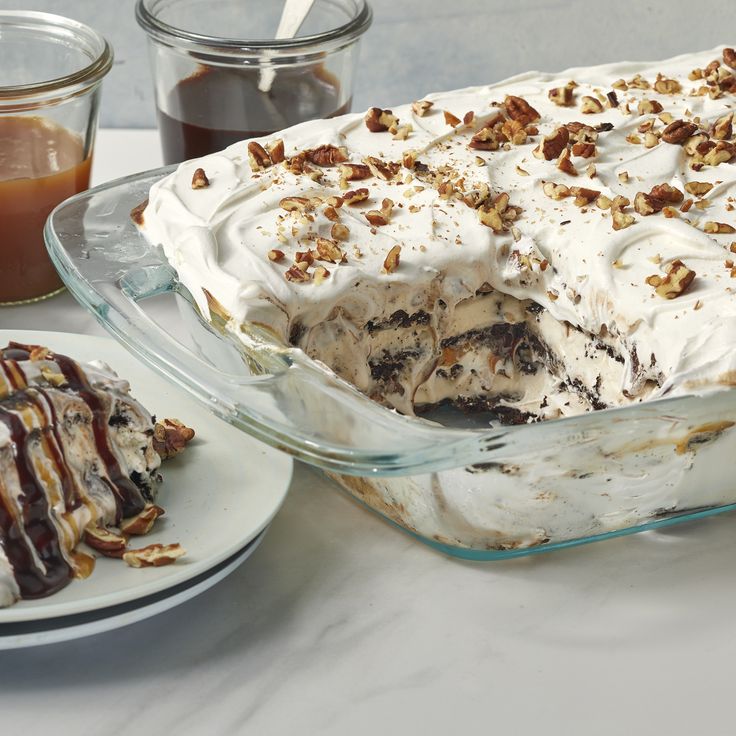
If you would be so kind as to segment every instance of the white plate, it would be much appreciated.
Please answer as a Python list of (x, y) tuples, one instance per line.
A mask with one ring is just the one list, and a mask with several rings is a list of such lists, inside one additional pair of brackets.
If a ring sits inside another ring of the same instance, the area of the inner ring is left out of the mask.
[(111, 339), (66, 333), (0, 330), (0, 344), (4, 345), (10, 340), (39, 344), (83, 362), (98, 359), (103, 360), (131, 384), (132, 394), (157, 416), (178, 418), (196, 430), (196, 438), (182, 455), (163, 464), (162, 471), (164, 478), (158, 497), (167, 514), (156, 525), (155, 532), (146, 536), (146, 543), (182, 543), (188, 554), (173, 565), (157, 568), (134, 569), (115, 559), (100, 558), (92, 575), (85, 580), (74, 580), (63, 590), (47, 598), (20, 602), (0, 610), (0, 624), (72, 615), (117, 605), (152, 595), (193, 579), (237, 553), (266, 527), (284, 500), (292, 475), (292, 461), (290, 457), (252, 438), (214, 416), (182, 390), (169, 384), (135, 359)]
[(235, 570), (256, 550), (265, 533), (265, 529), (240, 552), (194, 579), (153, 595), (127, 603), (81, 614), (30, 622), (9, 623), (0, 626), (0, 651), (58, 643), (105, 632), (135, 623), (170, 609), (207, 590)]

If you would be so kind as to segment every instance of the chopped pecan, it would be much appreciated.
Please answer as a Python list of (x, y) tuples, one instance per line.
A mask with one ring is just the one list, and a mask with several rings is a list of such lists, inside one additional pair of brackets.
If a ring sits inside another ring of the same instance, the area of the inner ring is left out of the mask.
[(685, 190), (690, 194), (696, 196), (701, 197), (708, 193), (712, 189), (714, 185), (710, 183), (706, 182), (700, 182), (694, 181), (692, 182), (688, 182), (685, 186)]
[(728, 163), (736, 154), (736, 146), (726, 141), (718, 141), (718, 143), (707, 151), (703, 157), (703, 162), (708, 165), (713, 166), (717, 166), (722, 163)]
[(301, 212), (305, 212), (313, 209), (313, 206), (307, 197), (289, 196), (281, 199), (279, 203), (280, 207), (288, 212), (298, 211)]
[(266, 148), (269, 156), (274, 165), (285, 161), (284, 143), (283, 139), (277, 139), (267, 144)]
[(344, 147), (338, 147), (328, 144), (306, 151), (308, 160), (320, 167), (331, 167), (347, 161), (347, 149)]
[(393, 140), (400, 140), (402, 141), (407, 139), (413, 130), (413, 126), (410, 124), (405, 124), (397, 127), (396, 131), (393, 136)]
[(90, 547), (107, 557), (119, 558), (122, 557), (127, 545), (127, 539), (123, 536), (96, 524), (90, 524), (84, 529), (83, 541)]
[(400, 164), (393, 162), (385, 162), (376, 157), (368, 156), (364, 160), (369, 169), (373, 175), (385, 181), (389, 181), (395, 177), (400, 171)]
[(336, 223), (332, 225), (330, 233), (333, 239), (337, 241), (344, 241), (348, 239), (349, 235), (349, 228), (345, 225), (341, 223)]
[(490, 228), (497, 233), (503, 231), (503, 219), (500, 212), (493, 205), (484, 205), (477, 210), (479, 219), (482, 224)]
[(480, 150), (498, 150), (500, 143), (498, 135), (494, 129), (490, 127), (484, 127), (475, 134), (468, 145), (471, 149)]
[(458, 126), (462, 122), (461, 119), (456, 116), (445, 109), (443, 112), (444, 118), (446, 124), (452, 126), (453, 128)]
[(411, 106), (412, 112), (419, 117), (424, 117), (433, 105), (434, 103), (430, 101), (426, 100), (422, 100), (413, 102)]
[(673, 204), (678, 204), (684, 200), (684, 193), (677, 188), (665, 183), (656, 185), (651, 189), (650, 194), (653, 197), (666, 203)]
[(560, 184), (556, 184), (553, 182), (545, 182), (543, 185), (544, 194), (554, 200), (560, 200), (569, 196), (571, 196), (571, 191), (567, 186)]
[(597, 190), (576, 186), (570, 188), (570, 192), (575, 198), (574, 204), (579, 207), (582, 207), (591, 203), (600, 197), (601, 192)]
[(565, 107), (573, 105), (573, 89), (568, 85), (565, 86), (553, 88), (549, 90), (548, 95), (549, 99), (556, 105)]
[(637, 213), (643, 216), (646, 216), (654, 214), (660, 211), (665, 206), (665, 202), (657, 199), (643, 192), (638, 192), (634, 199), (634, 208)]
[(267, 151), (259, 143), (252, 141), (248, 143), (247, 147), (249, 159), (251, 166), (254, 171), (259, 171), (269, 167), (272, 165), (272, 161)]
[(537, 110), (532, 107), (527, 101), (522, 98), (517, 96), (510, 95), (505, 98), (504, 105), (508, 116), (514, 120), (518, 120), (525, 126), (540, 120), (540, 116)]
[(735, 228), (729, 224), (711, 221), (707, 221), (704, 226), (704, 232), (712, 234), (731, 234), (736, 232), (736, 228)]
[(122, 532), (127, 535), (136, 536), (144, 535), (149, 533), (153, 527), (157, 519), (165, 514), (164, 509), (157, 505), (153, 504), (146, 504), (143, 510), (134, 516), (126, 519), (122, 521), (120, 527)]
[(184, 549), (179, 543), (165, 545), (159, 544), (152, 544), (145, 547), (126, 551), (122, 556), (124, 561), (130, 566), (135, 568), (148, 567), (157, 567), (172, 564), (186, 553)]
[(578, 173), (570, 158), (570, 150), (566, 148), (562, 150), (557, 162), (557, 168), (571, 176), (577, 176)]
[(318, 285), (325, 281), (330, 275), (330, 271), (323, 266), (320, 265), (315, 268), (314, 275), (314, 281), (315, 285)]
[(619, 103), (616, 93), (613, 90), (606, 93), (606, 97), (611, 108), (618, 107)]
[(657, 294), (663, 298), (670, 299), (677, 297), (684, 293), (688, 288), (697, 274), (690, 269), (680, 260), (676, 259), (669, 264), (666, 269), (666, 275), (663, 277), (656, 275), (647, 277), (646, 283), (654, 287)]
[(733, 69), (736, 69), (736, 51), (732, 48), (725, 48), (723, 51), (723, 60), (725, 64)]
[(208, 178), (203, 168), (197, 168), (194, 172), (192, 177), (191, 186), (192, 189), (198, 189), (207, 188), (210, 183)]
[(584, 158), (592, 158), (596, 156), (596, 146), (594, 143), (580, 142), (575, 142), (572, 147), (572, 155)]
[(663, 106), (656, 100), (642, 99), (638, 105), (638, 111), (639, 115), (656, 114), (662, 112)]
[(620, 210), (612, 211), (613, 230), (618, 230), (625, 229), (635, 223), (635, 219), (632, 215), (624, 213)]
[[(312, 265), (315, 259), (314, 251), (310, 250), (304, 251), (297, 251), (295, 254), (295, 264), (299, 265), (301, 270), (305, 270)], [(306, 264), (306, 266), (302, 266), (299, 264)]]
[(583, 96), (581, 102), (580, 111), (584, 114), (597, 114), (603, 112), (603, 106), (599, 100), (591, 96)]
[(677, 80), (665, 78), (659, 73), (654, 84), (654, 89), (661, 94), (678, 94), (682, 89), (680, 84)]
[(717, 119), (714, 124), (711, 134), (716, 140), (724, 140), (732, 137), (733, 131), (733, 127), (732, 123), (734, 114), (732, 112)]
[(319, 259), (333, 263), (339, 263), (343, 258), (343, 250), (338, 246), (336, 241), (321, 237), (318, 237), (316, 241), (316, 247)]
[(537, 147), (533, 150), (533, 155), (538, 158), (543, 158), (547, 160), (557, 159), (566, 147), (569, 141), (569, 132), (566, 127), (562, 126), (557, 128), (549, 135), (544, 137)]
[(268, 258), (273, 262), (277, 263), (283, 260), (285, 256), (284, 252), (278, 249), (273, 249), (268, 252)]
[(662, 140), (671, 144), (682, 144), (697, 131), (697, 125), (680, 119), (672, 122), (662, 131)]
[(339, 169), (340, 178), (346, 181), (361, 180), (368, 178), (372, 176), (371, 170), (366, 164), (347, 163), (341, 165)]
[(398, 269), (400, 262), (401, 246), (395, 244), (389, 251), (384, 260), (383, 265), (383, 272), (387, 274), (393, 273)]
[(195, 434), (194, 430), (175, 418), (167, 418), (155, 424), (152, 444), (154, 449), (160, 456), (163, 460), (173, 457), (181, 452), (190, 441), (194, 438)]
[(369, 190), (366, 188), (359, 188), (361, 189), (347, 191), (341, 196), (345, 204), (349, 205), (353, 205), (368, 199), (369, 195)]
[(148, 198), (142, 202), (134, 207), (130, 212), (130, 217), (133, 221), (133, 222), (139, 226), (143, 226), (144, 222), (144, 212), (148, 205)]
[(292, 265), (284, 274), (286, 281), (302, 283), (307, 282), (311, 280), (311, 276), (308, 271), (301, 268), (297, 265)]
[(390, 221), (394, 204), (392, 200), (385, 198), (382, 202), (381, 210), (371, 210), (365, 213), (365, 217), (372, 226), (380, 226), (387, 225)]
[(374, 107), (369, 109), (364, 119), (367, 128), (372, 132), (382, 132), (390, 129), (391, 127), (398, 126), (399, 120), (396, 116), (394, 116), (391, 110), (383, 110), (380, 108)]

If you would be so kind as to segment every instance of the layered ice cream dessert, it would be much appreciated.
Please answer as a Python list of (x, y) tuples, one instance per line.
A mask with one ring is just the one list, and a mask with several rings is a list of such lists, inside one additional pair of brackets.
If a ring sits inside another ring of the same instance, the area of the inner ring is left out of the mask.
[(236, 336), (244, 322), (263, 326), (281, 343), (297, 346), (378, 402), (407, 414), (448, 402), (467, 409), (490, 409), (508, 422), (528, 422), (733, 384), (736, 380), (736, 148), (733, 121), (736, 104), (736, 51), (723, 48), (652, 63), (617, 63), (550, 74), (528, 73), (496, 84), (433, 95), (406, 105), (306, 123), (185, 163), (153, 186), (147, 207), (135, 213), (148, 240), (161, 247), (204, 314), (217, 313)]
[[(128, 385), (103, 364), (83, 365), (42, 347), (12, 343), (0, 350), (0, 608), (18, 600), (44, 597), (64, 588), (74, 577), (88, 577), (94, 566), (94, 553), (121, 558), (134, 567), (169, 564), (185, 552), (179, 544), (137, 546), (128, 539), (148, 533), (164, 510), (155, 503), (161, 460), (180, 451), (194, 432), (173, 419), (157, 423), (143, 406), (130, 396)], [(79, 547), (84, 541), (87, 551)]]

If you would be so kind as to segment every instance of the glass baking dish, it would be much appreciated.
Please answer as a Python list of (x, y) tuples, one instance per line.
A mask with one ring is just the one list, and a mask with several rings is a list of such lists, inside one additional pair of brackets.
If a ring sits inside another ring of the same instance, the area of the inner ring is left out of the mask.
[(736, 453), (736, 391), (725, 388), (534, 424), (503, 426), (480, 417), (443, 412), (421, 418), (409, 418), (378, 405), (299, 350), (275, 342), (273, 336), (248, 323), (235, 332), (214, 313), (203, 317), (159, 249), (148, 244), (130, 218), (130, 210), (147, 198), (150, 185), (173, 169), (165, 168), (117, 180), (75, 196), (56, 208), (47, 222), (45, 236), (50, 255), (71, 293), (131, 352), (209, 407), (214, 413), (244, 431), (324, 471), (361, 502), (410, 533), (452, 555), (474, 559), (494, 559), (548, 550), (653, 528), (736, 509), (736, 483), (732, 479), (729, 461)]

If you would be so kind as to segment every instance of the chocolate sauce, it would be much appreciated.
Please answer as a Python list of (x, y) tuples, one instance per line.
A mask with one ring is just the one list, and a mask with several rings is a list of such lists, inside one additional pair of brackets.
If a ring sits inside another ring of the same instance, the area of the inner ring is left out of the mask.
[[(8, 429), (17, 454), (16, 466), (22, 493), (22, 528), (7, 506), (4, 498), (0, 495), (0, 526), (5, 540), (4, 549), (23, 598), (37, 598), (49, 595), (64, 587), (72, 577), (72, 569), (63, 556), (59, 542), (58, 531), (51, 520), (47, 498), (42, 484), (35, 475), (30, 454), (32, 444), (39, 441), (43, 430), (35, 429), (28, 431), (19, 417), (0, 406), (0, 420)], [(20, 406), (25, 402), (34, 400), (24, 390), (13, 395), (6, 406)], [(46, 569), (40, 569), (35, 563), (29, 541)]]
[(258, 68), (204, 68), (178, 83), (157, 111), (165, 164), (170, 164), (215, 152), (244, 139), (264, 136), (306, 120), (337, 116), (350, 111), (351, 99), (340, 105), (340, 82), (321, 65), (301, 67), (291, 67), (277, 72), (270, 91), (266, 94), (258, 89), (260, 74)]

